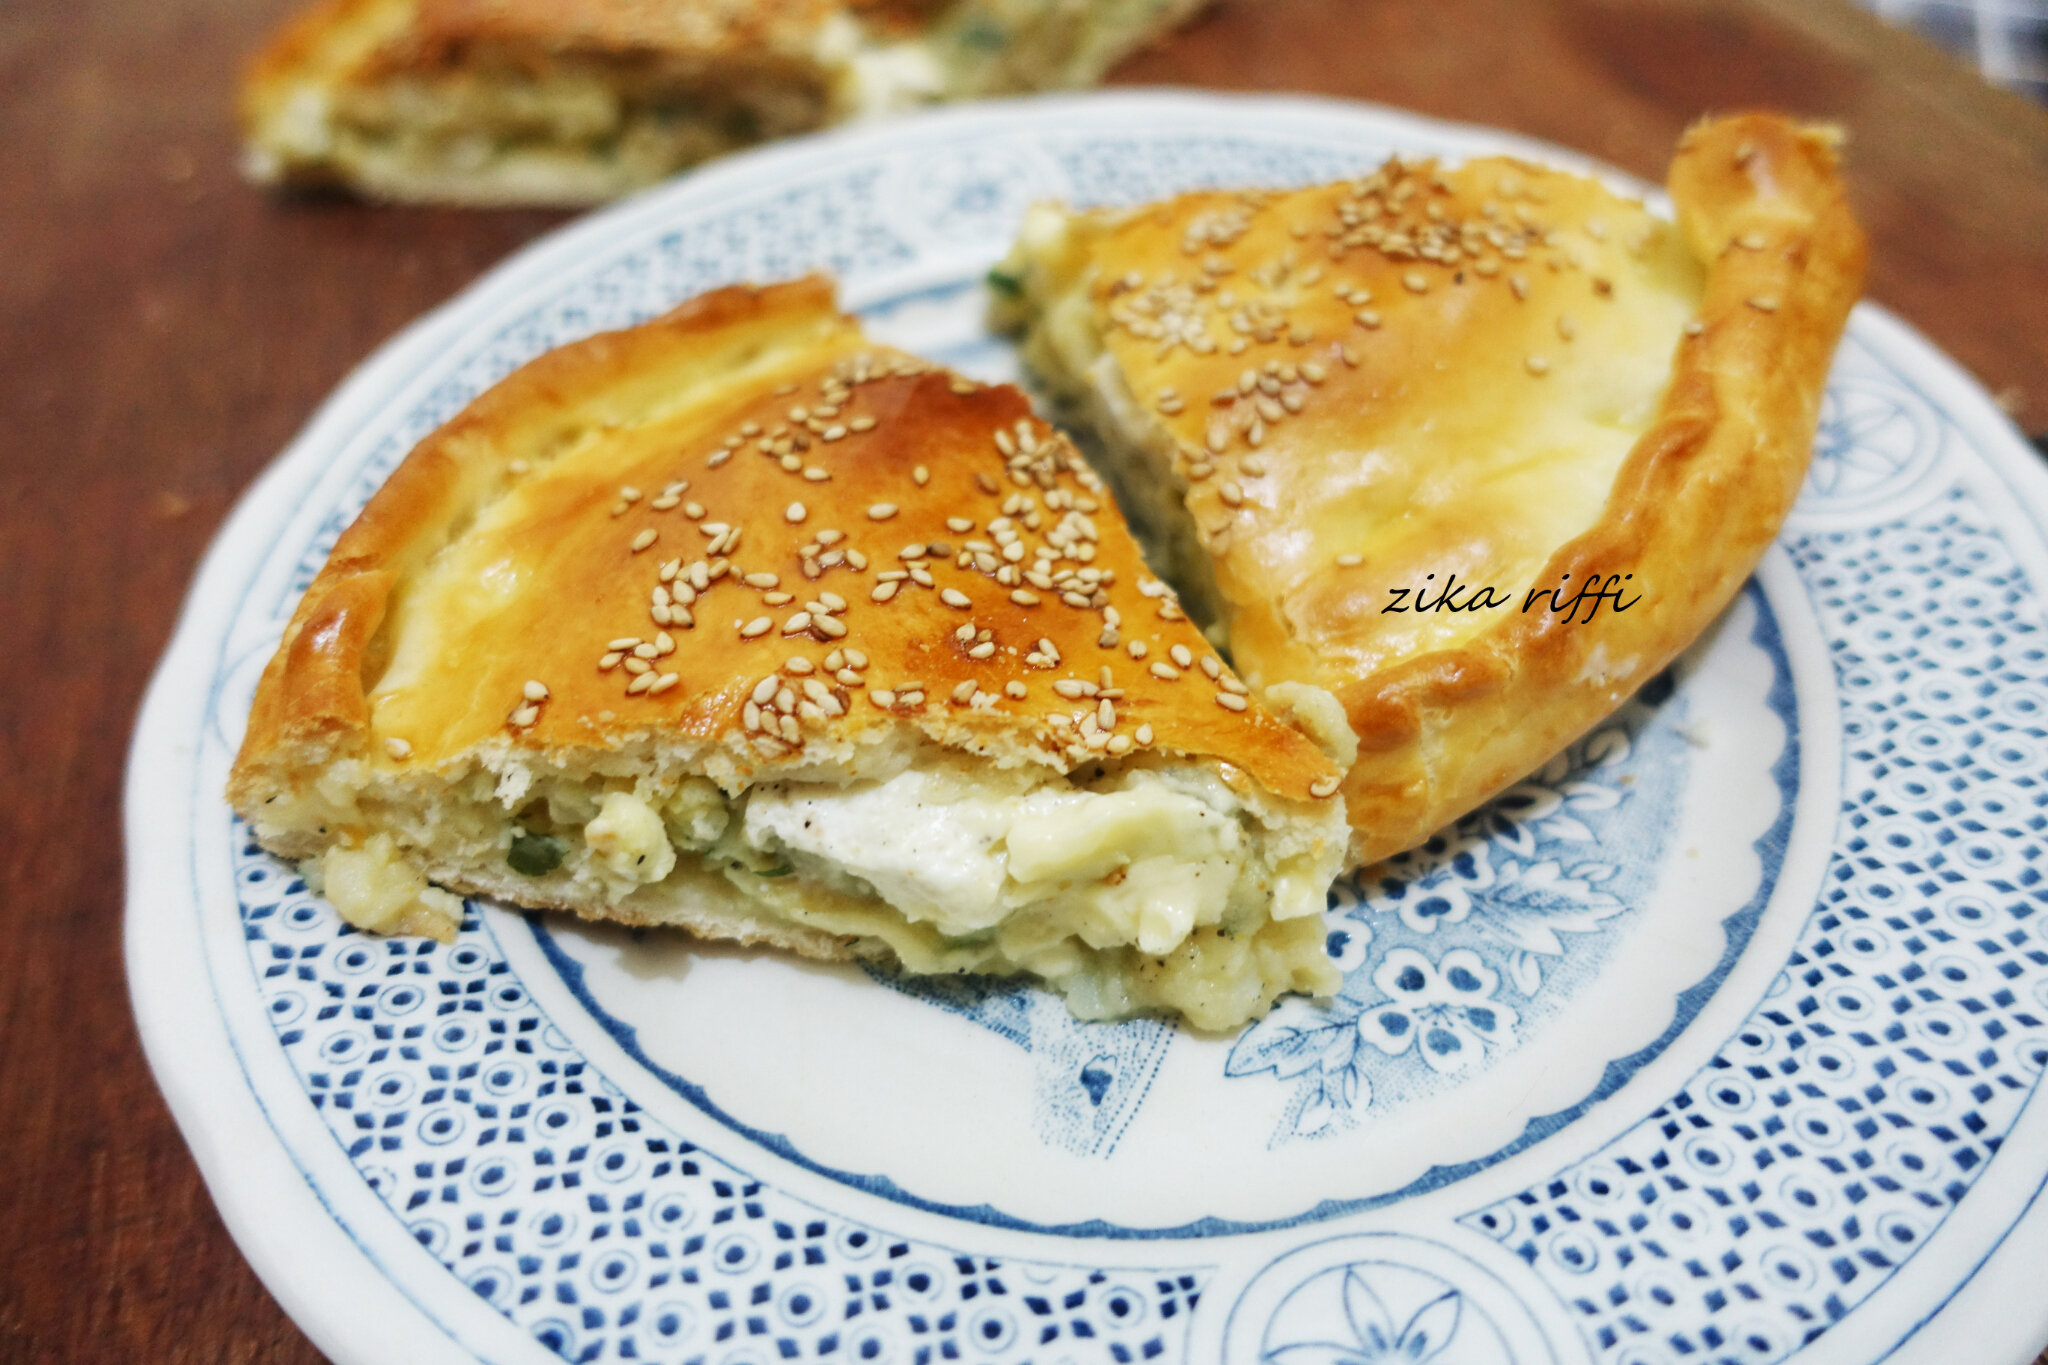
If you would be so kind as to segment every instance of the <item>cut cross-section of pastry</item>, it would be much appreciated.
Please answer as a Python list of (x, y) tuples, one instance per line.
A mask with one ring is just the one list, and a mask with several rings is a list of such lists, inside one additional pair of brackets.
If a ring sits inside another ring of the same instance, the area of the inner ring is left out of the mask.
[(344, 186), (375, 198), (478, 204), (587, 204), (645, 186), (698, 161), (762, 140), (934, 101), (1090, 85), (1115, 61), (1194, 12), (1203, 0), (632, 0), (325, 0), (282, 31), (250, 67), (241, 98), (249, 174), (261, 182)]
[(447, 889), (828, 957), (894, 961), (916, 973), (1034, 973), (1086, 1018), (1170, 1010), (1207, 1029), (1241, 1024), (1283, 992), (1334, 990), (1320, 913), (1346, 847), (1338, 766), (1254, 699), (1151, 576), (1100, 483), (1013, 387), (981, 385), (869, 342), (813, 280), (712, 293), (655, 322), (544, 354), (487, 392), (410, 454), (342, 537), (300, 606), (259, 687), (229, 793), (266, 848), (305, 862), (343, 916), (370, 929), (450, 934), (460, 907)]
[(1685, 138), (1670, 174), (1675, 226), (1588, 178), (1497, 157), (1455, 167), (1395, 161), (1357, 180), (1291, 192), (1201, 192), (1126, 212), (1035, 209), (1014, 254), (990, 276), (1004, 321), (1025, 331), (1028, 362), (1095, 434), (1123, 508), (1193, 616), (1216, 631), (1252, 688), (1358, 752), (1344, 785), (1358, 862), (1406, 849), (1542, 763), (1667, 665), (1725, 606), (1775, 535), (1804, 477), (1829, 358), (1860, 284), (1865, 244), (1847, 208), (1830, 132), (1754, 114), (1700, 125)]

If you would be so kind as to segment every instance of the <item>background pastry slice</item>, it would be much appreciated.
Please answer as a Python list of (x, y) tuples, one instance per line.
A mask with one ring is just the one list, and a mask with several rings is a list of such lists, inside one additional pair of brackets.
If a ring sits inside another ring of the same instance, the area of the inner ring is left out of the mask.
[(415, 450), (339, 541), (262, 679), (229, 794), (267, 848), (307, 863), (342, 914), (369, 929), (452, 934), (459, 906), (441, 887), (832, 958), (894, 959), (915, 972), (1031, 972), (1052, 983), (1084, 1017), (1170, 1009), (1207, 1028), (1240, 1024), (1284, 991), (1334, 989), (1320, 915), (1346, 843), (1336, 768), (1313, 743), (1254, 703), (1153, 578), (1093, 475), (1010, 387), (984, 387), (867, 342), (820, 281), (712, 293), (653, 323), (553, 351), (507, 378)]
[(376, 198), (470, 204), (587, 204), (642, 187), (708, 157), (758, 141), (942, 100), (1088, 85), (1122, 57), (1193, 13), (1202, 0), (328, 0), (280, 32), (250, 68), (241, 93), (247, 169), (260, 182), (342, 186)]
[(1344, 786), (1359, 862), (1407, 848), (1542, 762), (1660, 671), (1726, 604), (1774, 536), (1803, 479), (1829, 358), (1861, 281), (1864, 242), (1846, 207), (1831, 134), (1762, 115), (1705, 123), (1687, 135), (1670, 174), (1675, 226), (1586, 178), (1496, 157), (1455, 168), (1395, 162), (1358, 181), (1288, 192), (1198, 193), (1127, 212), (1034, 211), (1015, 254), (992, 275), (1002, 313), (1025, 332), (1028, 361), (1097, 434), (1121, 502), (1191, 613), (1226, 634), (1234, 662), (1255, 690), (1282, 701), (1303, 684), (1334, 694), (1359, 749)]

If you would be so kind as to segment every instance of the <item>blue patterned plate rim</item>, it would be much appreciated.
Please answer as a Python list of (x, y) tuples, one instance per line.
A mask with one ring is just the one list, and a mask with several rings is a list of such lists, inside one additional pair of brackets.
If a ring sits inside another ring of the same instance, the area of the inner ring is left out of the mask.
[[(536, 1329), (491, 1310), (480, 1287), (456, 1303), (419, 1275), (440, 1266), (375, 1225), (387, 1211), (332, 1166), (293, 1155), (332, 1138), (306, 1111), (304, 1088), (247, 1022), (248, 988), (218, 974), (226, 960), (200, 927), (202, 875), (177, 875), (207, 860), (199, 838), (222, 825), (216, 796), (196, 783), (197, 745), (220, 689), (229, 607), (281, 538), (295, 534), (292, 512), (378, 414), (400, 405), (449, 349), (526, 310), (592, 257), (619, 257), (690, 207), (780, 176), (798, 182), (830, 159), (931, 133), (1118, 122), (1159, 130), (1207, 121), (1431, 143), (1464, 151), (1508, 150), (1584, 167), (1586, 159), (1516, 138), (1338, 102), (1165, 93), (1064, 97), (949, 111), (895, 126), (826, 134), (717, 166), (603, 212), (529, 247), (390, 343), (338, 390), (292, 447), (243, 498), (206, 560), (144, 707), (132, 751), (127, 803), (130, 979), (147, 1054), (233, 1233), (277, 1296), (327, 1353), (341, 1360), (610, 1358), (630, 1338), (614, 1323), (590, 1345), (569, 1317)], [(1353, 1223), (1351, 1234), (1242, 1239), (1257, 1255), (1217, 1269), (1196, 1289), (1156, 1290), (1149, 1312), (1183, 1303), (1181, 1322), (1194, 1320), (1192, 1293), (1236, 1291), (1231, 1311), (1201, 1314), (1204, 1327), (1145, 1338), (1143, 1354), (1289, 1356), (1292, 1324), (1312, 1320), (1352, 1331), (1355, 1355), (1374, 1331), (1420, 1360), (1428, 1342), (1512, 1358), (1633, 1359), (1626, 1310), (1551, 1306), (1522, 1281), (1580, 1274), (1569, 1248), (1525, 1251), (1485, 1221), (1515, 1216), (1509, 1199), (1456, 1220), (1512, 1255), (1446, 1249), (1444, 1229)], [(2048, 1221), (2035, 1207), (2042, 1171), (2015, 1169), (2010, 1154), (2043, 1152), (2038, 1107), (2023, 1104), (2007, 1130), (2028, 1140), (2010, 1145), (1936, 1231), (1954, 1236), (1970, 1222), (1977, 1250), (1961, 1277), (1921, 1253), (1884, 1281), (1897, 1286), (1876, 1310), (1830, 1297), (1802, 1359), (1936, 1358), (1944, 1341), (2022, 1358), (2048, 1329), (2038, 1312), (1964, 1324), (1957, 1310), (1927, 1321), (1953, 1299), (1964, 1307), (2001, 1288), (2037, 1292), (2027, 1262), (2048, 1247)], [(1895, 319), (1864, 305), (1851, 334), (1893, 365), (1976, 459), (1965, 472), (2002, 483), (2004, 525), (2028, 521), (2017, 577), (2039, 577), (2047, 482), (2025, 446), (1973, 382)], [(1899, 1329), (1874, 1355), (1841, 1322), (1853, 1308), (1859, 1325), (1897, 1317)], [(1722, 1335), (1746, 1359), (1783, 1358), (1767, 1323), (1746, 1345)], [(1008, 1351), (994, 1318), (981, 1317), (979, 1350)], [(1521, 1208), (1561, 1203), (1565, 1194), (1524, 1192)], [(1256, 1304), (1263, 1338), (1239, 1340)], [(1858, 436), (1852, 430), (1843, 465), (1853, 479)], [(1303, 1277), (1275, 1290), (1280, 1267), (1295, 1266)], [(1715, 1343), (1712, 1324), (1680, 1354)], [(832, 1336), (833, 1350), (882, 1339)], [(2018, 884), (2021, 897), (2039, 902), (2038, 880)], [(1115, 1339), (1101, 1358), (1133, 1359)], [(1310, 1263), (1349, 1236), (1328, 1266)]]

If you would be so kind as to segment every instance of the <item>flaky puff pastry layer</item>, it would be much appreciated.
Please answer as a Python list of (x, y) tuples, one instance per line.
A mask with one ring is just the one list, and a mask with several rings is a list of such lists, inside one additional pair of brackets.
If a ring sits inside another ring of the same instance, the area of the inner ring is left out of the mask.
[[(1316, 830), (1333, 871), (1343, 828), (1333, 806), (1341, 773), (1313, 743), (1258, 704), (1151, 575), (1098, 480), (1013, 387), (981, 385), (866, 340), (819, 278), (770, 287), (719, 289), (641, 327), (592, 337), (541, 356), (483, 394), (408, 456), (345, 532), (305, 595), (260, 682), (228, 794), (271, 851), (298, 859), (375, 839), (401, 810), (448, 800), (479, 775), (510, 811), (530, 774), (569, 774), (614, 786), (708, 776), (730, 795), (764, 782), (848, 780), (894, 753), (946, 751), (969, 763), (1070, 775), (1162, 763), (1197, 766), (1231, 787), (1250, 807)], [(855, 940), (754, 914), (716, 875), (677, 870), (689, 883), (652, 910), (561, 879), (514, 874), (499, 855), (466, 862), (420, 843), (404, 853), (427, 877), (460, 890), (829, 957), (862, 951)]]
[(1338, 696), (1360, 747), (1344, 785), (1358, 863), (1400, 852), (1520, 778), (1609, 713), (1685, 648), (1725, 607), (1776, 534), (1803, 480), (1830, 358), (1861, 283), (1866, 245), (1846, 203), (1833, 131), (1758, 113), (1703, 122), (1684, 137), (1668, 176), (1676, 226), (1586, 178), (1500, 157), (1455, 167), (1397, 162), (1364, 179), (1293, 192), (1192, 194), (1135, 211), (1039, 215), (994, 280), (1022, 327), (1033, 366), (1096, 425), (1136, 517), (1161, 535), (1192, 609), (1225, 625), (1234, 661), (1254, 688), (1308, 682)]

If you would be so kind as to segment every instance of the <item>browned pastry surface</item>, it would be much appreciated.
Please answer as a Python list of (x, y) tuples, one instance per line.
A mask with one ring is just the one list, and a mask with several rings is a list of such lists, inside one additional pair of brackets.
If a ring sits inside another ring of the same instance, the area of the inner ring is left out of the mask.
[[(737, 771), (753, 775), (800, 758), (802, 744), (743, 727), (746, 698), (763, 678), (798, 657), (843, 713), (804, 725), (805, 737), (852, 745), (900, 729), (1060, 770), (1145, 745), (1229, 763), (1269, 790), (1302, 799), (1333, 770), (1309, 741), (1256, 706), (1234, 705), (1236, 681), (1152, 577), (1095, 480), (1013, 387), (979, 385), (871, 343), (831, 306), (829, 285), (816, 281), (716, 291), (645, 327), (595, 337), (543, 356), (491, 390), (419, 447), (368, 504), (307, 593), (262, 684), (237, 771), (238, 794), (276, 759), (297, 764), (310, 744), (397, 764), (382, 745), (403, 740), (410, 764), (430, 766), (480, 745), (616, 747), (654, 731), (725, 749)], [(635, 674), (611, 641), (655, 642), (665, 632), (675, 647)], [(1106, 742), (1090, 747), (1081, 722), (1114, 712)], [(850, 681), (824, 665), (833, 652), (866, 658)], [(521, 724), (526, 682), (542, 683), (550, 696)]]
[[(1031, 228), (1004, 276), (1026, 295), (1033, 362), (1104, 430), (1139, 519), (1162, 531), (1192, 609), (1226, 622), (1234, 660), (1256, 690), (1289, 680), (1317, 684), (1340, 698), (1361, 749), (1344, 787), (1362, 862), (1405, 849), (1541, 763), (1669, 663), (1724, 607), (1775, 534), (1803, 478), (1828, 362), (1862, 277), (1864, 242), (1845, 204), (1831, 133), (1762, 114), (1706, 122), (1689, 133), (1670, 171), (1676, 228), (1587, 178), (1496, 157), (1451, 168), (1395, 162), (1363, 180), (1285, 193), (1198, 193), (1126, 213), (1093, 213)], [(1589, 579), (1615, 596), (1573, 600)]]

